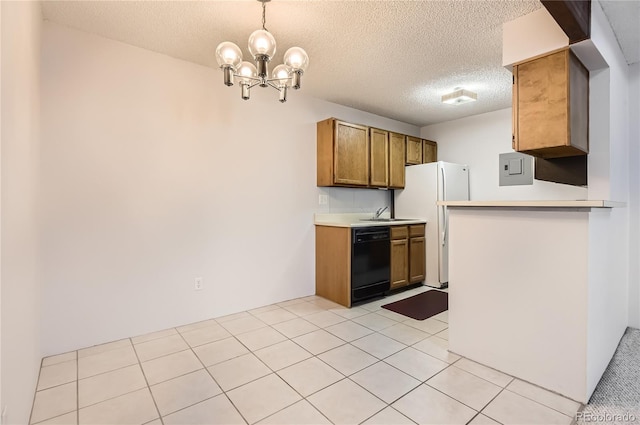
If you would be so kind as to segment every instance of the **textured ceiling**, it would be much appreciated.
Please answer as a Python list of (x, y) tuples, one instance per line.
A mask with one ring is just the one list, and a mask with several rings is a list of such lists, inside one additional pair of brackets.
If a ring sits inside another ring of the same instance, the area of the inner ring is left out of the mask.
[(608, 19), (617, 38), (619, 44), (629, 64), (640, 62), (640, 0), (601, 0), (600, 3), (604, 12)]
[[(271, 66), (281, 63), (284, 50), (295, 45), (303, 47), (310, 55), (310, 66), (303, 78), (303, 92), (308, 95), (420, 126), (459, 118), (508, 107), (511, 102), (511, 74), (501, 66), (502, 24), (542, 7), (538, 0), (368, 1), (296, 1), (274, 0), (267, 4), (267, 27), (277, 40), (278, 49)], [(45, 1), (42, 6), (44, 18), (57, 23), (210, 67), (217, 67), (213, 51), (220, 41), (234, 41), (248, 58), (247, 39), (251, 32), (261, 27), (261, 5), (256, 0), (238, 1)], [(458, 106), (441, 104), (441, 96), (459, 85), (478, 94), (478, 101)], [(295, 102), (296, 93), (291, 93), (288, 102)], [(229, 96), (239, 96), (238, 92), (229, 90)], [(218, 80), (211, 83), (222, 84), (222, 72)]]

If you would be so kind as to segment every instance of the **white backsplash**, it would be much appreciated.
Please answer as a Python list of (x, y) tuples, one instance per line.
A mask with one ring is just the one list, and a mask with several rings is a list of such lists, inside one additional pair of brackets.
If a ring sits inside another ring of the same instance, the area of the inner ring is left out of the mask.
[[(390, 205), (391, 190), (343, 188), (335, 187), (318, 187), (316, 193), (317, 213), (373, 213), (379, 208)], [(319, 204), (319, 195), (327, 195), (327, 204), (323, 205)]]

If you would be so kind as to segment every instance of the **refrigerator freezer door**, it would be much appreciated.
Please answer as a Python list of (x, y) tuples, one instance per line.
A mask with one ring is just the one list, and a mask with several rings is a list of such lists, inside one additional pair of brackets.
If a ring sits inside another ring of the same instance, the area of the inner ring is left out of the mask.
[(469, 181), (468, 166), (464, 165), (441, 162), (440, 163), (446, 179), (445, 184), (445, 189), (441, 200), (445, 201), (462, 200), (469, 200)]
[(419, 165), (409, 166), (405, 168), (405, 189), (395, 191), (395, 216), (402, 218), (408, 218), (425, 219), (429, 222), (433, 222), (437, 219), (435, 208), (438, 197), (437, 188), (437, 163), (431, 163)]

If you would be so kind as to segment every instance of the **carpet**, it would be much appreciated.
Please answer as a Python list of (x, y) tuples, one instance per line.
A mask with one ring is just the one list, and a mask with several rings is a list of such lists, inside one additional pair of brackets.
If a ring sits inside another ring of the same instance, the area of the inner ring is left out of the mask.
[(640, 423), (640, 329), (627, 328), (609, 364), (584, 410), (577, 415), (577, 424), (592, 423), (623, 424), (627, 425)]
[(429, 290), (408, 298), (381, 306), (384, 308), (417, 320), (423, 320), (442, 312), (448, 310), (448, 293), (436, 290)]

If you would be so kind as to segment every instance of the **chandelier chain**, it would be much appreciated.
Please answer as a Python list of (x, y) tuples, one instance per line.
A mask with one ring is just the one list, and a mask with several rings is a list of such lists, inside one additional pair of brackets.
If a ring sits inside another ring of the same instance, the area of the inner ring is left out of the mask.
[(261, 1), (262, 3), (262, 29), (266, 31), (268, 31), (265, 25), (266, 25), (266, 1)]

